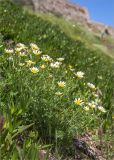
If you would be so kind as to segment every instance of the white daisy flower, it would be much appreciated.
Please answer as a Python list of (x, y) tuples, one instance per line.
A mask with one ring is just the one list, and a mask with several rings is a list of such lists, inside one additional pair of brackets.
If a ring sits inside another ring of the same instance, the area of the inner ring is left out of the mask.
[(76, 74), (75, 72), (76, 77), (80, 79), (84, 77), (84, 72), (80, 71), (79, 70)]
[(51, 57), (47, 55), (44, 55), (40, 58), (44, 61), (47, 62), (51, 62), (52, 60), (52, 58)]
[(106, 109), (105, 111), (104, 107), (100, 106), (98, 106), (98, 108), (101, 112), (106, 113)]
[(61, 62), (64, 61), (64, 58), (57, 58), (57, 60)]
[(94, 90), (96, 89), (95, 85), (91, 83), (88, 82), (87, 85), (88, 87)]
[(64, 88), (66, 86), (66, 82), (62, 81), (61, 81), (57, 82), (57, 83), (59, 87)]

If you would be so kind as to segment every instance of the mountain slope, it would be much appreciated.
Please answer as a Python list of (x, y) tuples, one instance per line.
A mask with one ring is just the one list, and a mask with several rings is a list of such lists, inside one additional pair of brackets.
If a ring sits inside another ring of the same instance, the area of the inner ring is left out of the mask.
[(50, 21), (52, 24), (57, 25), (58, 25), (60, 29), (64, 32), (65, 32), (65, 34), (75, 40), (81, 40), (86, 46), (87, 47), (92, 49), (95, 48), (93, 49), (98, 49), (102, 51), (106, 54), (112, 57), (114, 57), (114, 38), (110, 37), (111, 36), (106, 36), (103, 38), (102, 39), (101, 34), (97, 34), (93, 32), (89, 31), (85, 28), (79, 25), (72, 23), (74, 22), (66, 21), (62, 18), (47, 14), (39, 13), (40, 12), (35, 12), (35, 13), (30, 10), (27, 9), (29, 8), (25, 8), (25, 10), (26, 10), (33, 14), (37, 15), (37, 16), (42, 18), (42, 19)]
[[(15, 41), (13, 43), (21, 42), (24, 43), (29, 44), (27, 43), (33, 42), (38, 43), (38, 44), (44, 53), (51, 55), (53, 57), (59, 57), (61, 56), (65, 58), (65, 62), (69, 65), (70, 64), (77, 68), (77, 70), (83, 70), (88, 75), (87, 77), (87, 81), (90, 81), (94, 83), (103, 89), (106, 95), (104, 96), (106, 99), (107, 92), (111, 97), (113, 88), (112, 90), (113, 81), (112, 83), (113, 78), (112, 69), (112, 59), (104, 54), (101, 50), (96, 50), (93, 46), (92, 48), (86, 47), (85, 43), (83, 41), (83, 37), (81, 34), (81, 38), (77, 39), (72, 39), (64, 32), (59, 28), (57, 24), (54, 24), (47, 20), (32, 14), (28, 13), (24, 11), (19, 7), (15, 6), (13, 3), (6, 0), (7, 1), (1, 1), (0, 4), (0, 32), (3, 36), (4, 41), (6, 42), (11, 40)], [(79, 31), (76, 27), (75, 30), (77, 32)], [(102, 77), (102, 79), (98, 80), (99, 77)], [(109, 85), (107, 89), (107, 84)]]
[(16, 1), (16, 2), (26, 6), (27, 5), (31, 6), (34, 9), (32, 10), (38, 11), (42, 13), (47, 13), (52, 14), (59, 17), (63, 17), (64, 19), (72, 21), (74, 23), (79, 24), (83, 27), (86, 27), (86, 30), (91, 30), (93, 32), (98, 33), (100, 34), (106, 30), (107, 30), (108, 35), (114, 36), (114, 28), (110, 27), (108, 27), (105, 25), (100, 23), (94, 22), (89, 18), (89, 15), (88, 10), (83, 7), (79, 6), (80, 5), (75, 5), (70, 2), (66, 0), (33, 0), (13, 0)]
[[(74, 159), (75, 156), (72, 138), (80, 138), (79, 143), (84, 144), (84, 148), (81, 147), (83, 152), (86, 149), (92, 150), (87, 146), (85, 149), (86, 143), (82, 140), (88, 141), (89, 145), (93, 147), (100, 155), (104, 155), (104, 159), (112, 159), (113, 155), (113, 117), (114, 119), (113, 108), (114, 68), (113, 59), (95, 46), (93, 44), (102, 44), (98, 38), (92, 35), (88, 37), (88, 31), (84, 31), (76, 25), (75, 27), (69, 22), (53, 17), (53, 19), (47, 15), (44, 15), (31, 13), (17, 6), (9, 0), (1, 0), (0, 4), (0, 81), (0, 132), (2, 145), (1, 150), (1, 159), (25, 159), (25, 157), (32, 160), (37, 160), (40, 153), (44, 153), (44, 149), (57, 159)], [(110, 38), (108, 42), (112, 43)], [(103, 154), (100, 153), (102, 149)], [(25, 44), (19, 44), (20, 42)], [(98, 148), (102, 148), (99, 151)], [(78, 147), (80, 150), (80, 145)]]

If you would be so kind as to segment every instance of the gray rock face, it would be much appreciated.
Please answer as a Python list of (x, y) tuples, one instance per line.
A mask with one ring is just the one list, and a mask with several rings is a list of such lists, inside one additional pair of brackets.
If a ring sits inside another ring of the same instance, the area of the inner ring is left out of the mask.
[(47, 1), (43, 0), (36, 0), (36, 5), (34, 2), (35, 6), (35, 10), (38, 10), (42, 12), (46, 12), (54, 14), (58, 16), (62, 16), (64, 18), (68, 20), (71, 20), (82, 23), (85, 22), (87, 22), (89, 18), (87, 10), (79, 6), (73, 5), (69, 3), (64, 0), (45, 0)]
[[(65, 18), (67, 20), (73, 21), (75, 23), (85, 26), (90, 30), (97, 33), (103, 33), (101, 32), (105, 31), (106, 26), (102, 24), (92, 22), (89, 17), (89, 15), (88, 10), (78, 5), (71, 4), (71, 3), (65, 0), (14, 0), (14, 1), (19, 3), (23, 5), (28, 5), (32, 6), (33, 10), (36, 11), (40, 11), (40, 12), (53, 14), (57, 16)], [(108, 33), (112, 36), (114, 36), (114, 29), (110, 27), (107, 27), (108, 31)]]

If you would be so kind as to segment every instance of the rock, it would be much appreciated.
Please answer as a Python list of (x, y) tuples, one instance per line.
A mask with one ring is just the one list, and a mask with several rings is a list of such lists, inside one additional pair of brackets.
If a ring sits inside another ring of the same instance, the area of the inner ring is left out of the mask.
[(98, 23), (92, 22), (88, 22), (87, 25), (89, 29), (90, 27), (93, 32), (103, 34), (101, 33), (105, 32), (106, 29), (107, 31), (107, 33), (109, 34), (106, 34), (114, 37), (114, 28), (106, 26), (106, 25)]
[(78, 139), (73, 139), (73, 143), (77, 151), (84, 154), (89, 158), (93, 160), (99, 160), (99, 159), (95, 151), (91, 148), (89, 146), (86, 142)]

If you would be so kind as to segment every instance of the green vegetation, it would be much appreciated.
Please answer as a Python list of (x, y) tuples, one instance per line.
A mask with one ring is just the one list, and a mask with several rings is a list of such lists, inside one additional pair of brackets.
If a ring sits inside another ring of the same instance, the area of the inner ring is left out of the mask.
[(80, 40), (85, 43), (86, 47), (93, 50), (93, 48), (95, 49), (100, 48), (100, 50), (104, 52), (104, 53), (109, 55), (109, 56), (114, 58), (114, 45), (113, 47), (114, 42), (114, 38), (113, 38), (109, 36), (106, 37), (102, 39), (101, 37), (101, 33), (94, 33), (90, 31), (87, 31), (87, 28), (85, 28), (72, 22), (66, 21), (62, 18), (60, 17), (56, 17), (52, 15), (48, 14), (39, 13), (35, 13), (29, 9), (24, 7), (25, 11), (27, 11), (33, 15), (34, 14), (46, 21), (48, 20), (50, 22), (55, 25), (58, 25), (61, 30), (69, 37), (70, 37), (75, 40)]
[[(52, 22), (45, 16), (36, 16), (35, 14), (29, 13), (7, 0), (5, 1), (1, 0), (0, 3), (0, 66), (0, 106), (1, 118), (0, 116), (1, 159), (8, 160), (26, 159), (37, 160), (38, 158), (38, 150), (46, 149), (47, 153), (51, 152), (55, 154), (56, 159), (60, 159), (58, 154), (63, 155), (67, 153), (71, 156), (73, 155), (72, 138), (75, 137), (79, 137), (87, 133), (92, 133), (96, 143), (99, 145), (99, 136), (96, 135), (96, 130), (102, 129), (102, 137), (104, 136), (109, 145), (108, 147), (104, 146), (104, 143), (100, 143), (100, 146), (103, 150), (105, 158), (110, 159), (112, 156), (113, 144), (109, 143), (112, 141), (113, 125), (113, 100), (112, 102), (114, 83), (113, 59), (100, 50), (93, 47), (89, 47), (84, 41), (79, 38), (73, 38), (69, 33), (64, 32), (58, 23)], [(83, 35), (80, 28), (75, 27), (75, 34), (81, 35), (83, 39)], [(59, 21), (62, 25), (63, 21)], [(86, 43), (90, 43), (88, 39)], [(65, 25), (67, 26), (67, 21)]]

